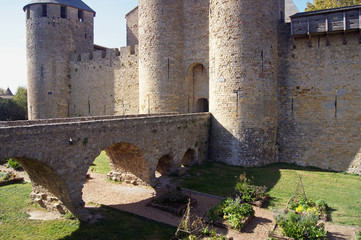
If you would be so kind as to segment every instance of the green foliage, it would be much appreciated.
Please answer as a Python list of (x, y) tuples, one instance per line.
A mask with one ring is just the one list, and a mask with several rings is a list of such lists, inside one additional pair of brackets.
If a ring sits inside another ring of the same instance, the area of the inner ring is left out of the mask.
[(12, 159), (8, 159), (7, 162), (7, 166), (14, 169), (15, 170), (22, 170), (22, 168), (20, 164)]
[(314, 0), (313, 3), (307, 2), (307, 9), (306, 7), (305, 11), (312, 11), (326, 9), (341, 7), (356, 5), (361, 4), (361, 0)]
[(23, 87), (19, 87), (17, 90), (16, 94), (15, 94), (13, 99), (16, 104), (22, 108), (25, 113), (27, 112), (27, 89)]
[(236, 177), (245, 172), (250, 179), (254, 179), (254, 184), (260, 186), (265, 185), (268, 189), (268, 194), (270, 195), (269, 208), (276, 208), (283, 209), (287, 207), (287, 203), (294, 194), (295, 188), (299, 180), (299, 175), (303, 175), (303, 184), (306, 186), (307, 196), (314, 199), (324, 199), (332, 209), (330, 216), (333, 222), (348, 225), (354, 225), (361, 226), (361, 211), (359, 210), (361, 205), (361, 177), (348, 174), (332, 172), (310, 167), (302, 167), (295, 165), (281, 163), (268, 166), (247, 168), (242, 167), (228, 166), (224, 164), (210, 162), (197, 166), (192, 166), (187, 175), (178, 178), (182, 187), (205, 193), (226, 197), (232, 195), (237, 181)]
[(106, 174), (110, 172), (111, 171), (110, 166), (110, 162), (109, 158), (106, 154), (105, 151), (102, 151), (98, 157), (95, 160), (92, 165), (91, 170), (91, 171), (102, 174)]
[(224, 219), (229, 223), (232, 228), (239, 230), (241, 230), (243, 226), (243, 220), (244, 220), (249, 216), (253, 216), (254, 214), (254, 210), (252, 206), (250, 204), (246, 203), (242, 203), (241, 199), (237, 198), (234, 200), (230, 198), (227, 198), (218, 204), (207, 212), (206, 215), (211, 221), (216, 221), (220, 218)]
[(88, 239), (86, 240), (105, 239), (136, 239), (159, 240), (170, 240), (174, 234), (176, 229), (167, 225), (158, 223), (127, 213), (116, 210), (111, 208), (103, 207), (94, 210), (93, 214), (100, 214), (103, 218), (99, 219), (97, 223), (90, 225), (81, 223), (77, 220), (64, 219), (47, 221), (40, 221), (28, 220), (27, 211), (38, 207), (32, 204), (29, 196), (32, 188), (30, 183), (19, 184), (0, 187), (0, 223), (0, 239), (13, 239), (30, 240), (34, 239), (41, 240), (53, 240), (58, 239), (69, 240)]
[(277, 215), (275, 218), (277, 225), (280, 227), (283, 234), (288, 237), (296, 239), (308, 239), (312, 240), (321, 239), (327, 239), (327, 233), (324, 229), (324, 225), (322, 224), (317, 225), (319, 217), (317, 213), (313, 212), (307, 212), (298, 214), (292, 211), (286, 214), (282, 213)]
[(267, 187), (263, 186), (257, 186), (253, 185), (253, 182), (246, 177), (246, 173), (242, 173), (244, 174), (241, 174), (238, 181), (237, 182), (235, 188), (237, 198), (238, 196), (244, 202), (250, 203), (260, 199), (265, 196), (267, 189)]
[(10, 180), (11, 176), (11, 174), (6, 172), (0, 172), (0, 182)]
[(87, 145), (89, 140), (87, 139), (89, 138), (84, 138), (82, 143), (85, 147)]
[(361, 240), (361, 231), (358, 231), (356, 235), (356, 240)]

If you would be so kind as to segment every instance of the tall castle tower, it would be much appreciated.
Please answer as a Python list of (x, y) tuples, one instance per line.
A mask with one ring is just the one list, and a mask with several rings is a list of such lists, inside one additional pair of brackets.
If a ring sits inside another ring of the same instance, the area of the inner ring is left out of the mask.
[(188, 98), (184, 88), (183, 37), (183, 1), (177, 0), (139, 0), (139, 98), (139, 104), (140, 113), (186, 112), (188, 108)]
[(274, 155), (276, 147), (277, 113), (278, 48), (278, 24), (283, 18), (284, 12), (280, 7), (281, 0), (210, 0), (210, 104), (210, 111), (212, 115), (211, 146), (210, 150), (212, 159), (234, 165), (250, 166), (267, 164), (274, 161)]
[(70, 105), (69, 107), (71, 89), (70, 80), (69, 58), (71, 54), (78, 52), (92, 51), (94, 43), (93, 38), (93, 21), (95, 14), (93, 10), (80, 0), (33, 0), (23, 8), (26, 13), (27, 45), (28, 83), (28, 107), (29, 119), (62, 118), (70, 116)]

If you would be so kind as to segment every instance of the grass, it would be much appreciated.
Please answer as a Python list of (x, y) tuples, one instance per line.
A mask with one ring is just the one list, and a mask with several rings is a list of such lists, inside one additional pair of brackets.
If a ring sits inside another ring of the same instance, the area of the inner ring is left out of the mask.
[(182, 187), (194, 190), (224, 197), (232, 195), (237, 178), (241, 173), (246, 172), (248, 178), (253, 179), (256, 185), (264, 185), (268, 187), (268, 192), (271, 196), (271, 200), (269, 208), (276, 208), (281, 209), (285, 208), (288, 201), (294, 194), (299, 178), (298, 176), (301, 175), (307, 198), (315, 200), (321, 199), (325, 200), (332, 209), (331, 217), (333, 222), (348, 225), (352, 225), (361, 226), (361, 177), (342, 173), (329, 172), (314, 168), (304, 168), (293, 165), (283, 164), (272, 165), (265, 167), (250, 168), (234, 167), (218, 163), (206, 163), (206, 164), (192, 167), (189, 173), (191, 177), (183, 177), (179, 179)]
[(106, 151), (102, 151), (100, 155), (96, 158), (91, 167), (95, 173), (105, 174), (109, 173), (111, 169), (110, 168), (110, 162), (108, 157), (105, 152)]
[(31, 184), (27, 183), (25, 184), (17, 184), (0, 187), (0, 239), (15, 239), (28, 240), (32, 239), (43, 240), (62, 239), (66, 240), (87, 239), (132, 239), (136, 240), (140, 239), (161, 240), (161, 239), (168, 240), (174, 235), (176, 229), (167, 225), (156, 223), (134, 215), (105, 207), (94, 210), (105, 218), (93, 225), (82, 224), (77, 220), (66, 219), (47, 221), (40, 221), (28, 220), (28, 216), (26, 212), (30, 209), (40, 208), (31, 204), (29, 195), (31, 191)]

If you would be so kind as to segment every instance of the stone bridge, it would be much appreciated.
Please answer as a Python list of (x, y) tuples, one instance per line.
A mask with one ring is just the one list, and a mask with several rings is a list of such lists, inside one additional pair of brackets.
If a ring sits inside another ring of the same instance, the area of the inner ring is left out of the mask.
[(19, 162), (29, 175), (33, 185), (33, 191), (32, 196), (36, 202), (41, 203), (45, 207), (63, 209), (64, 206), (77, 216), (81, 221), (89, 221), (90, 217), (82, 199), (82, 190), (88, 170), (97, 156), (104, 150), (110, 158), (112, 170), (122, 173), (122, 181), (131, 178), (133, 182), (140, 184), (154, 185), (156, 181), (155, 172), (157, 171), (162, 174), (177, 170), (182, 164), (186, 165), (201, 161), (207, 157), (210, 122), (210, 113), (205, 113), (180, 115), (176, 114), (162, 115), (144, 115), (120, 117), (104, 117), (57, 119), (0, 123), (0, 159), (12, 158)]

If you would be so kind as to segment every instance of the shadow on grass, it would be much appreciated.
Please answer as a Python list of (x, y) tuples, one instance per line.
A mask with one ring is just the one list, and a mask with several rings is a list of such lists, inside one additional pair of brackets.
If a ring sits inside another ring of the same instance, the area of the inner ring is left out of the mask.
[(146, 239), (155, 240), (167, 240), (171, 239), (175, 232), (176, 228), (140, 217), (130, 213), (124, 212), (106, 206), (102, 206), (99, 208), (90, 209), (93, 215), (102, 216), (95, 224), (89, 224), (81, 223), (78, 229), (69, 236), (61, 239), (64, 240), (90, 240), (94, 239), (115, 240), (121, 239), (138, 240), (142, 240)]

